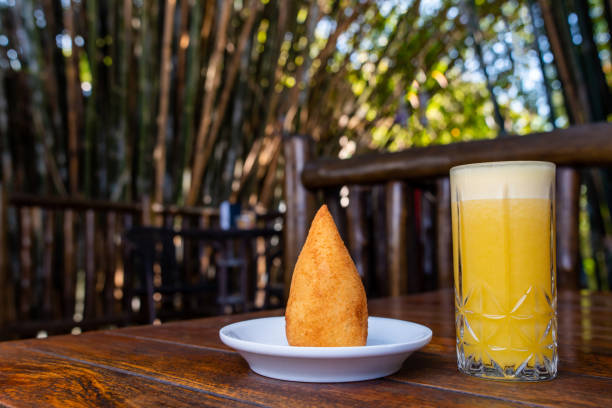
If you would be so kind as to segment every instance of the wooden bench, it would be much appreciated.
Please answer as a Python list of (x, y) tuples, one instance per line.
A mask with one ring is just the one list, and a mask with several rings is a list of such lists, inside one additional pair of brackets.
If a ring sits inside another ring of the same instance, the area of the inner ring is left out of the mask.
[[(332, 213), (369, 291), (375, 295), (394, 295), (438, 287), (452, 287), (452, 254), (451, 247), (449, 171), (451, 167), (468, 163), (517, 160), (542, 160), (557, 163), (557, 266), (559, 287), (574, 288), (579, 287), (578, 206), (580, 178), (577, 169), (587, 166), (612, 166), (612, 124), (595, 123), (551, 132), (409, 149), (394, 153), (374, 153), (346, 159), (313, 159), (311, 142), (307, 136), (285, 136), (284, 149), (286, 161), (285, 180), (287, 208), (285, 229), (286, 287), (290, 283), (292, 269), (306, 236), (316, 205), (325, 202)], [(408, 270), (421, 272), (417, 274), (407, 274)]]
[[(0, 187), (0, 340), (46, 334), (64, 333), (120, 325), (151, 322), (151, 310), (147, 307), (153, 293), (139, 291), (141, 276), (132, 276), (135, 272), (125, 265), (127, 247), (124, 245), (126, 232), (135, 227), (157, 224), (170, 229), (205, 229), (218, 227), (219, 211), (213, 208), (164, 206), (152, 204), (146, 199), (141, 203), (122, 203), (67, 197), (45, 197), (16, 193), (8, 194)], [(199, 257), (187, 259), (193, 268), (199, 268)], [(280, 214), (262, 214), (259, 219), (277, 219)]]

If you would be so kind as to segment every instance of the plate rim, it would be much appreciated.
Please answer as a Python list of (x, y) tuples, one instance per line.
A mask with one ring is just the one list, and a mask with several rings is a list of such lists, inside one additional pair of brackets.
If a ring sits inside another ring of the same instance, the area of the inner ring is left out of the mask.
[(384, 317), (368, 316), (368, 323), (371, 319), (392, 321), (396, 324), (407, 325), (420, 328), (425, 330), (425, 335), (414, 338), (407, 342), (364, 346), (334, 347), (312, 347), (276, 345), (239, 339), (228, 335), (226, 332), (238, 326), (257, 321), (270, 320), (284, 320), (285, 316), (275, 316), (244, 320), (224, 326), (219, 331), (220, 341), (238, 351), (256, 354), (282, 357), (335, 359), (352, 358), (363, 358), (408, 353), (421, 348), (430, 342), (433, 335), (431, 328), (421, 324), (409, 321)]

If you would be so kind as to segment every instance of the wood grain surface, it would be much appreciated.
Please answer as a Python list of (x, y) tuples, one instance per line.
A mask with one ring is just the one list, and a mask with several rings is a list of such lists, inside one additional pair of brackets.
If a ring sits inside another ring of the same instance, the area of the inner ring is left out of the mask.
[(427, 325), (435, 332), (431, 343), (408, 358), (399, 372), (377, 380), (339, 384), (311, 384), (279, 381), (254, 374), (238, 354), (220, 342), (217, 331), (225, 325), (237, 321), (261, 317), (282, 315), (282, 310), (236, 315), (88, 333), (77, 336), (58, 336), (45, 339), (0, 343), (0, 405), (19, 407), (24, 406), (267, 406), (289, 407), (310, 406), (488, 406), (610, 406), (612, 399), (612, 294), (561, 292), (559, 296), (559, 377), (553, 381), (534, 383), (507, 383), (480, 379), (460, 374), (456, 366), (453, 294), (451, 290), (369, 301), (370, 315), (404, 319)]

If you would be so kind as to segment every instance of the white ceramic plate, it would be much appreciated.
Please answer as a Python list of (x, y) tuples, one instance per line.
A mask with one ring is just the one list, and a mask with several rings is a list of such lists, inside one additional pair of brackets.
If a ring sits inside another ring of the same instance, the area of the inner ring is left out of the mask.
[(253, 371), (264, 376), (284, 380), (306, 382), (342, 382), (368, 380), (389, 375), (399, 370), (405, 360), (411, 353), (429, 343), (433, 332), (425, 326), (406, 321), (376, 317), (368, 317), (368, 337), (366, 346), (354, 347), (297, 347), (289, 346), (286, 339), (284, 317), (271, 317), (244, 321), (223, 327), (220, 331), (220, 339), (227, 345), (237, 350), (246, 360)]

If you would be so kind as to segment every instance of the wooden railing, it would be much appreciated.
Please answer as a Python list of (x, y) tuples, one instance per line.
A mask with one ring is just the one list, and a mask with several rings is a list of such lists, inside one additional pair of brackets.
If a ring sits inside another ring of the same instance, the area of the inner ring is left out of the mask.
[[(612, 166), (612, 124), (597, 123), (544, 133), (410, 149), (395, 153), (376, 153), (354, 157), (348, 160), (330, 159), (312, 160), (310, 140), (302, 135), (285, 138), (287, 208), (285, 232), (286, 238), (286, 284), (290, 282), (291, 272), (307, 233), (316, 202), (327, 202), (360, 272), (367, 283), (375, 283), (374, 293), (390, 295), (425, 289), (433, 286), (452, 287), (452, 253), (451, 249), (449, 171), (451, 167), (469, 163), (514, 160), (542, 160), (557, 163), (557, 265), (559, 287), (578, 287), (578, 198), (580, 178), (576, 169), (585, 166)], [(338, 193), (344, 185), (348, 190), (348, 207), (344, 208)]]
[[(117, 325), (149, 321), (146, 313), (133, 307), (132, 289), (128, 283), (132, 278), (128, 269), (124, 267), (125, 247), (123, 240), (127, 231), (136, 226), (162, 225), (168, 228), (189, 229), (219, 227), (219, 212), (217, 208), (164, 206), (152, 204), (146, 199), (141, 203), (125, 203), (93, 200), (71, 197), (45, 197), (16, 193), (8, 194), (0, 186), (0, 338), (34, 335), (42, 331), (48, 334), (99, 327), (110, 324)], [(282, 214), (258, 214), (258, 219), (275, 218)], [(199, 264), (196, 258), (192, 263), (195, 267)]]

